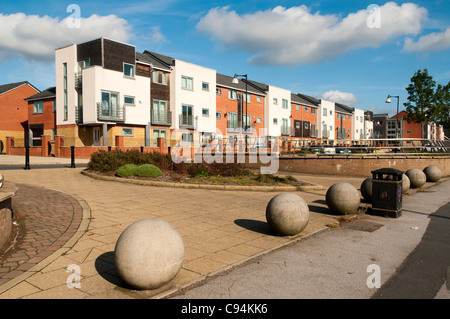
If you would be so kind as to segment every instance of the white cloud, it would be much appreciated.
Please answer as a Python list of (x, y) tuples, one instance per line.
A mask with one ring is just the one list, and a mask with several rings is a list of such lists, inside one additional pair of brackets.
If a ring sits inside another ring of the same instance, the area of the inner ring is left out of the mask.
[(359, 102), (356, 97), (353, 93), (342, 92), (337, 90), (331, 90), (326, 92), (322, 95), (322, 99), (326, 100), (343, 104), (349, 106), (356, 104)]
[(166, 37), (162, 34), (160, 27), (161, 26), (153, 26), (150, 28), (151, 34), (150, 32), (149, 40), (154, 43), (164, 43), (169, 42)]
[(54, 59), (54, 53), (55, 49), (74, 43), (79, 43), (101, 37), (105, 37), (120, 41), (126, 42), (131, 36), (131, 28), (127, 23), (127, 21), (114, 15), (103, 16), (93, 15), (87, 18), (80, 18), (80, 28), (69, 27), (72, 17), (68, 17), (62, 20), (47, 16), (27, 15), (23, 13), (17, 13), (8, 15), (0, 14), (0, 59), (16, 58), (19, 57), (29, 60), (46, 61), (50, 61)]
[(450, 27), (446, 27), (448, 28), (443, 32), (438, 32), (432, 33), (422, 36), (415, 42), (410, 38), (406, 39), (404, 45), (403, 49), (408, 52), (415, 52), (436, 51), (446, 49), (450, 47)]
[(412, 3), (405, 3), (400, 6), (391, 1), (380, 7), (380, 28), (369, 28), (367, 22), (370, 16), (366, 8), (341, 18), (337, 15), (323, 15), (319, 13), (311, 13), (309, 8), (303, 5), (289, 8), (278, 6), (272, 10), (258, 11), (251, 14), (240, 15), (228, 7), (215, 8), (210, 10), (197, 24), (197, 30), (210, 35), (223, 46), (236, 48), (255, 53), (249, 60), (255, 64), (267, 64), (290, 65), (313, 63), (329, 59), (351, 50), (370, 47), (378, 47), (400, 36), (415, 35), (420, 31), (422, 22), (427, 17), (427, 10)]

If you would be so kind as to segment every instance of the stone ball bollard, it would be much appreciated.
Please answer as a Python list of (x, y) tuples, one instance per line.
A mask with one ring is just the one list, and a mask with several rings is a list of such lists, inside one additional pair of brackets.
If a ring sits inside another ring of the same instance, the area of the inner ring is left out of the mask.
[(403, 174), (402, 177), (402, 194), (405, 194), (410, 188), (410, 181), (407, 175), (405, 174)]
[(0, 173), (0, 189), (3, 185), (4, 178), (1, 172)]
[(138, 289), (156, 289), (171, 281), (180, 271), (184, 258), (184, 244), (181, 236), (177, 230), (170, 224), (162, 220), (155, 218), (148, 218), (136, 222), (127, 227), (121, 234), (116, 243), (115, 250), (115, 265), (118, 273), (123, 280), (131, 286)]
[(303, 198), (293, 193), (289, 193), (281, 193), (273, 197), (269, 202), (266, 208), (266, 219), (272, 230), (281, 235), (288, 236), (296, 235), (305, 229), (309, 221), (309, 216), (310, 214), (308, 205)]
[(371, 202), (372, 200), (372, 189), (373, 189), (372, 185), (373, 179), (372, 177), (367, 177), (362, 183), (360, 188), (361, 192), (361, 194), (364, 198), (366, 201)]
[(438, 166), (429, 165), (431, 166), (427, 166), (423, 171), (426, 176), (426, 180), (429, 182), (435, 182), (439, 181), (442, 176), (442, 173)]
[(340, 214), (347, 214), (356, 213), (359, 207), (360, 201), (360, 195), (356, 188), (350, 184), (345, 182), (339, 182), (332, 185), (328, 190), (326, 194), (326, 203), (332, 212)]
[(416, 168), (412, 168), (412, 169), (407, 170), (405, 174), (406, 174), (410, 181), (410, 187), (413, 188), (419, 188), (423, 186), (426, 182), (426, 176), (424, 172), (423, 171)]

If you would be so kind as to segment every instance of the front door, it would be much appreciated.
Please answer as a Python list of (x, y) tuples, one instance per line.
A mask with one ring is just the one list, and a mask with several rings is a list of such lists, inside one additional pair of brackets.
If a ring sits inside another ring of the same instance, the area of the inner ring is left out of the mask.
[(100, 128), (98, 127), (93, 127), (93, 146), (100, 146)]

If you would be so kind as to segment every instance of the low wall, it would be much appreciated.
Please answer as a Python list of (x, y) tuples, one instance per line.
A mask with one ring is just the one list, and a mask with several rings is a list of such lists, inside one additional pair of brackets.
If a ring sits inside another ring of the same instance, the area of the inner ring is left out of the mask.
[(364, 176), (371, 176), (371, 171), (383, 168), (394, 168), (406, 172), (408, 169), (415, 168), (423, 170), (426, 166), (433, 165), (439, 167), (443, 176), (450, 176), (450, 156), (419, 156), (415, 155), (387, 156), (362, 155), (334, 156), (327, 156), (323, 155), (301, 156), (291, 157), (283, 156), (279, 158), (279, 170), (284, 171), (300, 173), (331, 175)]
[(13, 184), (7, 182), (3, 182), (3, 187), (0, 188), (0, 249), (8, 240), (12, 231), (12, 220), (13, 216), (12, 207), (12, 199), (15, 195), (17, 191), (17, 187)]

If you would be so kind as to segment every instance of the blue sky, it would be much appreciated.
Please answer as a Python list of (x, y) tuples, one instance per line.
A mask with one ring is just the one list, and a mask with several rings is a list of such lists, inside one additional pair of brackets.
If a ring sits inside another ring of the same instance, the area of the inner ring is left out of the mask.
[[(427, 68), (437, 83), (445, 84), (450, 81), (450, 0), (386, 2), (364, 1), (237, 1), (183, 1), (175, 0), (155, 1), (78, 1), (42, 0), (38, 1), (1, 1), (0, 13), (0, 84), (27, 80), (41, 90), (54, 85), (54, 49), (73, 43), (79, 43), (102, 36), (133, 44), (139, 52), (150, 50), (214, 69), (231, 76), (235, 73), (248, 75), (251, 79), (320, 98), (324, 98), (378, 113), (395, 113), (396, 103), (388, 104), (384, 103), (388, 94), (400, 96), (400, 109), (407, 98), (406, 88), (415, 72)], [(80, 26), (69, 28), (67, 22), (72, 23), (79, 12)], [(80, 11), (67, 10), (70, 4), (75, 4)]]

